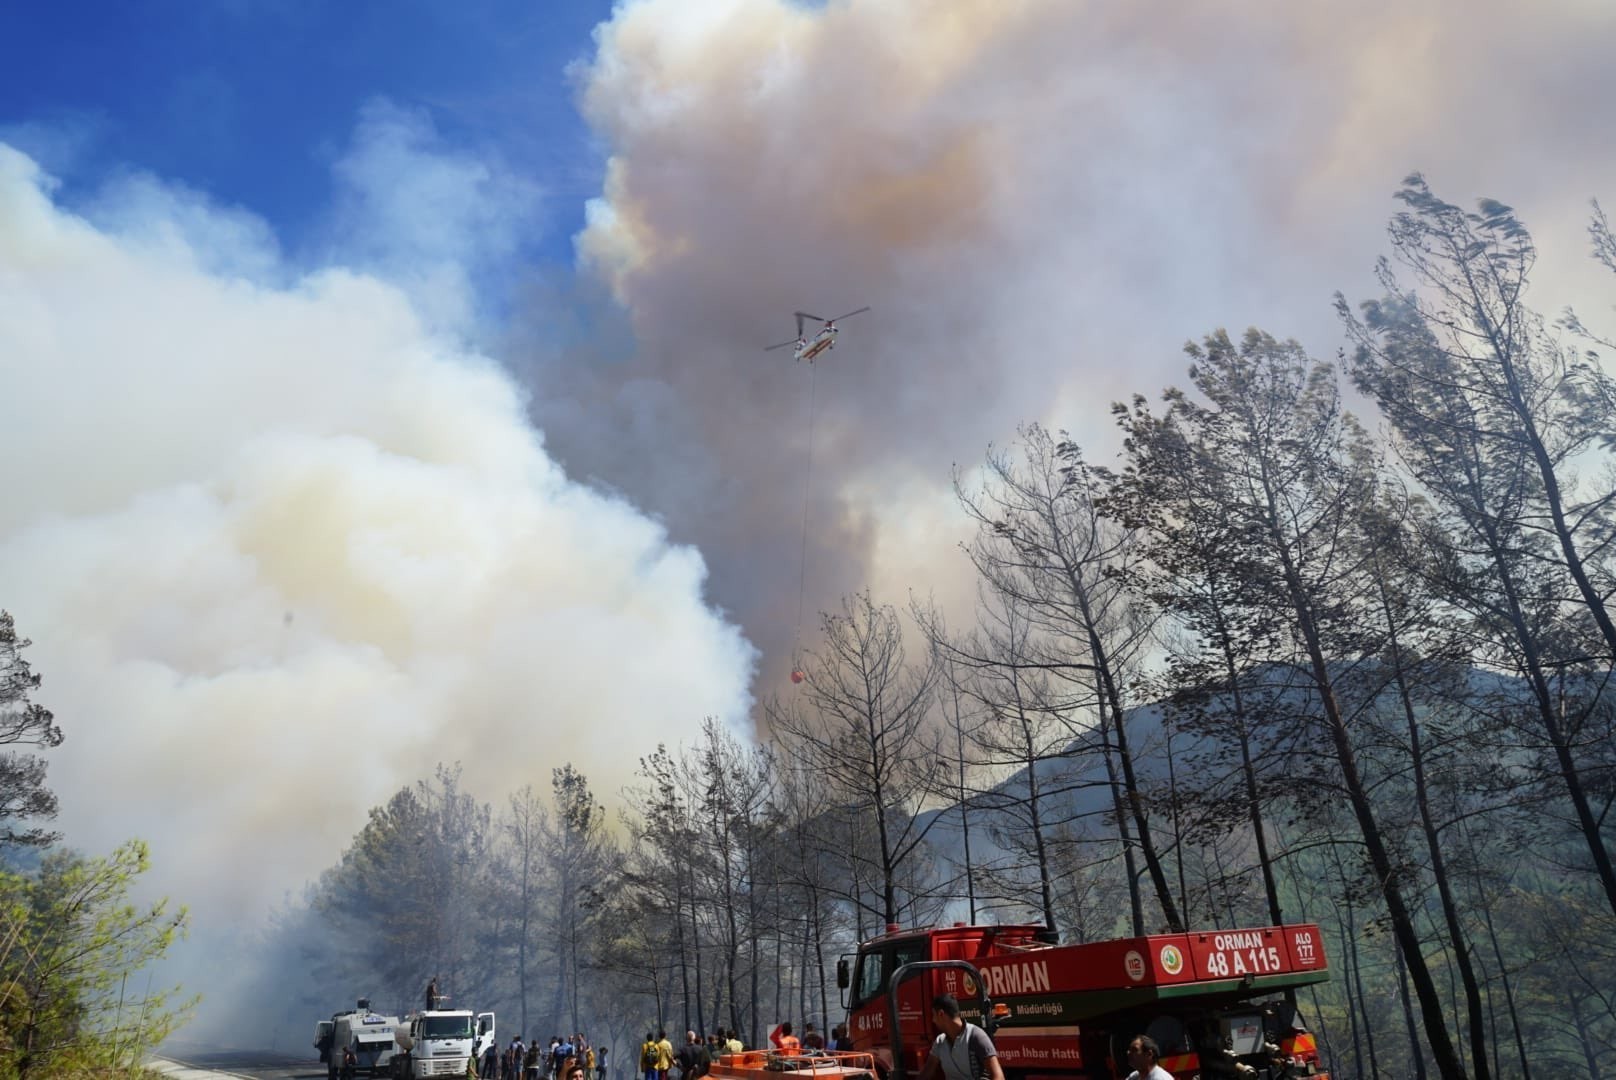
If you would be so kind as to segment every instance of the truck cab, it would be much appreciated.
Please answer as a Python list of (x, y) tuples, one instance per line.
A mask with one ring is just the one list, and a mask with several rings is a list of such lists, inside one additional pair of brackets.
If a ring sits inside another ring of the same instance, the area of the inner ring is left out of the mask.
[(496, 1041), (495, 1013), (474, 1014), (468, 1010), (428, 1010), (411, 1014), (400, 1027), (395, 1036), (399, 1050), (393, 1055), (391, 1072), (394, 1080), (425, 1080), (432, 1077), (462, 1076), (466, 1075), (468, 1060), (474, 1055), (479, 1056)]
[[(1307, 925), (1160, 935), (1064, 946), (1041, 926), (955, 926), (908, 929), (893, 926), (838, 965), (838, 981), (846, 993), (849, 1034), (856, 1050), (873, 1053), (882, 1076), (902, 1080), (917, 1077), (938, 1031), (930, 1021), (932, 996), (947, 992), (960, 1001), (962, 1017), (991, 1032), (1008, 1080), (1109, 1080), (1128, 1075), (1125, 1047), (1133, 1037), (1147, 1033), (1161, 1046), (1161, 1067), (1181, 1078), (1247, 1077), (1251, 1080), (1325, 1074), (1311, 1035), (1300, 1022), (1293, 1001), (1295, 988), (1328, 979), (1318, 927)], [(894, 1009), (893, 980), (906, 964), (933, 965), (909, 973), (897, 983)]]
[[(879, 1071), (886, 1075), (892, 1073), (894, 1057), (889, 998), (893, 976), (907, 964), (946, 960), (976, 961), (1001, 950), (1034, 946), (1044, 931), (1041, 926), (972, 927), (961, 924), (946, 928), (932, 927), (907, 930), (890, 923), (885, 934), (863, 943), (851, 963), (847, 957), (838, 964), (838, 982), (844, 989), (848, 1011), (848, 1032), (856, 1050), (874, 1053)], [(959, 999), (964, 1019), (989, 1029), (983, 1018), (974, 983), (966, 990), (969, 977), (960, 968), (924, 972), (904, 980), (898, 987), (897, 1039), (903, 1075), (917, 1077), (938, 1031), (931, 1023), (930, 1001), (936, 993), (951, 992)]]

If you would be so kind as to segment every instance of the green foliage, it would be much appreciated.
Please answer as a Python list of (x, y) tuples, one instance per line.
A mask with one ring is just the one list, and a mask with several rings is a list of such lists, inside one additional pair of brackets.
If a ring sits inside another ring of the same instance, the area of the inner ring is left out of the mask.
[(166, 898), (146, 906), (129, 900), (132, 883), (150, 867), (146, 843), (133, 839), (105, 857), (86, 857), (70, 852), (52, 852), (35, 875), (0, 873), (0, 1078), (53, 1075), (78, 1068), (131, 1067), (180, 1024), (194, 1002), (178, 1000), (178, 987), (153, 989), (140, 970), (163, 957), (188, 924), (185, 908), (171, 909)]
[[(31, 745), (51, 748), (59, 745), (64, 737), (50, 710), (30, 700), (30, 694), (41, 685), (41, 677), (33, 672), (21, 652), (31, 643), (17, 635), (11, 614), (0, 610), (0, 746)], [(45, 762), (36, 756), (8, 752), (0, 755), (0, 844), (41, 847), (57, 840), (57, 835), (37, 827), (20, 830), (9, 823), (18, 819), (53, 819), (57, 810), (57, 797), (44, 786)]]
[(473, 877), (485, 858), (491, 811), (461, 789), (459, 767), (439, 767), (433, 783), (422, 782), (399, 791), (383, 806), (372, 809), (369, 820), (337, 866), (325, 872), (316, 893), (315, 908), (332, 929), (337, 948), (320, 956), (315, 965), (323, 983), (342, 986), (357, 978), (361, 985), (372, 987), (379, 1002), (391, 1002), (395, 1008), (417, 1001), (422, 987), (435, 975), (441, 977), (440, 989), (458, 1004), (471, 986), (472, 964), (468, 942), (476, 922), (461, 916), (473, 908)]

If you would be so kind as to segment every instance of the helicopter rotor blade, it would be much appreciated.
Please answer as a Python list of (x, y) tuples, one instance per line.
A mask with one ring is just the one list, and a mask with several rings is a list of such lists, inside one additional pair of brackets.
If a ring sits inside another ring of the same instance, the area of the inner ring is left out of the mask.
[(798, 342), (798, 338), (790, 340), (766, 347), (763, 351), (771, 351), (789, 346), (796, 345)]
[(807, 319), (822, 322), (830, 321), (819, 316), (803, 311), (797, 311), (793, 314), (799, 319)]
[(867, 312), (871, 310), (870, 306), (865, 306), (855, 310), (835, 317), (827, 322), (834, 323), (861, 313)]

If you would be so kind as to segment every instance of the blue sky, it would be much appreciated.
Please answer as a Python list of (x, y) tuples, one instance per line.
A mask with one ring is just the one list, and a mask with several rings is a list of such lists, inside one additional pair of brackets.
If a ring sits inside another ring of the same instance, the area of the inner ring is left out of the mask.
[(398, 0), (223, 0), (197, 3), (155, 0), (148, 3), (22, 3), (10, 5), (4, 20), (4, 62), (0, 62), (0, 136), (38, 159), (64, 183), (58, 197), (69, 204), (119, 169), (143, 170), (261, 215), (288, 248), (300, 248), (318, 226), (333, 194), (332, 166), (348, 145), (362, 107), (378, 98), (427, 113), (443, 143), (475, 153), (492, 152), (546, 193), (541, 227), (520, 246), (545, 261), (570, 259), (570, 237), (582, 223), (582, 201), (598, 191), (601, 154), (574, 109), (567, 65), (592, 51), (591, 29), (612, 12), (609, 0), (498, 0), (469, 4)]

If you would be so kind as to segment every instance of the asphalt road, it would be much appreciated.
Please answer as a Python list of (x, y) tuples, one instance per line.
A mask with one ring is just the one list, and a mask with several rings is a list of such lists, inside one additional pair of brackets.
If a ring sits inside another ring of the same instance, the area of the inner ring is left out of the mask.
[[(326, 1069), (312, 1053), (306, 1059), (272, 1051), (221, 1050), (175, 1040), (165, 1045), (155, 1057), (201, 1073), (252, 1078), (256, 1080), (326, 1080)], [(203, 1080), (203, 1078), (182, 1072), (172, 1072), (173, 1080)]]

